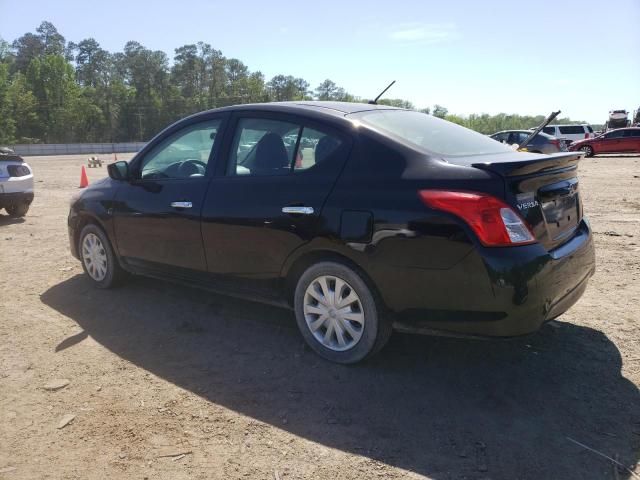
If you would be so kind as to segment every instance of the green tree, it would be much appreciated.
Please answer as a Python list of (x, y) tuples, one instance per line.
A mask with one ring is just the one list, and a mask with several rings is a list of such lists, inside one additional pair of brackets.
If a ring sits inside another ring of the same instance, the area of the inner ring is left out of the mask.
[(44, 45), (40, 37), (33, 33), (27, 33), (12, 43), (12, 50), (15, 52), (14, 71), (25, 72), (33, 59), (38, 58), (44, 54)]
[(309, 98), (309, 83), (303, 79), (291, 76), (279, 75), (275, 75), (266, 85), (269, 97), (272, 101), (281, 101), (304, 100)]
[(16, 123), (13, 115), (9, 92), (10, 85), (9, 76), (9, 69), (7, 63), (0, 63), (0, 144), (7, 144), (12, 143), (15, 139), (16, 127)]
[(43, 46), (43, 53), (46, 55), (64, 55), (65, 51), (65, 38), (59, 33), (54, 25), (47, 21), (43, 21), (36, 30)]
[(269, 101), (269, 95), (266, 89), (265, 80), (264, 75), (259, 71), (250, 74), (247, 80), (247, 98), (248, 102), (253, 103), (260, 103)]
[(73, 136), (74, 126), (73, 117), (69, 117), (69, 112), (73, 110), (75, 102), (79, 94), (79, 87), (75, 82), (74, 70), (61, 54), (52, 54), (32, 59), (27, 70), (27, 85), (38, 101), (38, 118), (42, 125), (41, 131), (36, 133), (47, 142), (69, 141)]
[(394, 107), (413, 110), (415, 109), (415, 106), (409, 101), (401, 99), (380, 99), (377, 103), (381, 105), (393, 106)]
[(440, 118), (444, 118), (446, 117), (448, 112), (447, 108), (444, 107), (440, 105), (437, 104), (433, 106), (433, 116)]
[(9, 117), (13, 119), (15, 124), (15, 134), (17, 143), (31, 143), (38, 140), (38, 133), (42, 127), (38, 120), (37, 109), (37, 100), (33, 94), (28, 88), (25, 76), (20, 73), (13, 74), (13, 76), (7, 92), (10, 109)]
[(316, 86), (316, 99), (323, 101), (344, 101), (349, 99), (350, 95), (342, 88), (336, 85), (336, 83), (329, 79), (324, 80), (317, 88)]

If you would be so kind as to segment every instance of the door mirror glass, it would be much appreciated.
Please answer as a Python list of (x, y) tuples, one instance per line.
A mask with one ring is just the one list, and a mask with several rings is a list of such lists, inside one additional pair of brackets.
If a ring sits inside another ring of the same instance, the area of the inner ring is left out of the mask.
[(111, 179), (120, 181), (124, 181), (129, 179), (129, 166), (128, 162), (124, 161), (118, 161), (107, 166), (108, 173)]

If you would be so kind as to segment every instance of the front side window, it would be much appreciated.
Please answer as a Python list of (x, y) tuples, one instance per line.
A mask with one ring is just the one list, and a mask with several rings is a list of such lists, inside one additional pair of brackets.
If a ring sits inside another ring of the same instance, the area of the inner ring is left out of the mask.
[(456, 156), (469, 155), (492, 154), (511, 152), (511, 148), (494, 141), (491, 138), (466, 128), (424, 113), (404, 110), (381, 109), (355, 113), (347, 116), (375, 129), (409, 143), (422, 150), (436, 154)]
[(508, 134), (504, 133), (499, 133), (491, 136), (493, 139), (499, 142), (506, 142), (507, 138), (508, 138)]
[(205, 175), (212, 149), (221, 123), (220, 118), (191, 125), (175, 133), (163, 141), (146, 154), (141, 164), (140, 175), (141, 179), (163, 179), (201, 177)]

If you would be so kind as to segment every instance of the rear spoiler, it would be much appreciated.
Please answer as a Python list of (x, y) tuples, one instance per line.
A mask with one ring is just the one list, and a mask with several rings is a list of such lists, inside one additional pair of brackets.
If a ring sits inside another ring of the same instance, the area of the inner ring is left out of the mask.
[(585, 156), (584, 152), (565, 152), (548, 155), (537, 155), (515, 160), (510, 156), (508, 160), (498, 160), (490, 162), (472, 163), (473, 167), (494, 172), (506, 177), (520, 176), (552, 170), (571, 169), (576, 168), (579, 161)]

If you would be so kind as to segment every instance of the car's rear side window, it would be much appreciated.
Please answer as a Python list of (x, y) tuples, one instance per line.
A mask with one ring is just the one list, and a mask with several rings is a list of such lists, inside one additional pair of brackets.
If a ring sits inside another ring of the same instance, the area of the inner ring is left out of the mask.
[(375, 129), (432, 153), (455, 156), (480, 154), (503, 153), (512, 151), (512, 149), (486, 136), (463, 127), (421, 112), (403, 110), (383, 109), (355, 113), (347, 116)]
[(583, 126), (579, 125), (571, 125), (569, 126), (561, 126), (560, 125), (559, 130), (561, 134), (584, 134), (585, 130)]
[(301, 135), (294, 165), (294, 172), (308, 169), (327, 160), (340, 148), (342, 141), (334, 135), (328, 134), (312, 128), (305, 127)]
[(554, 135), (555, 133), (555, 127), (544, 127), (543, 130), (543, 132), (550, 135)]
[(227, 169), (228, 175), (283, 175), (288, 173), (292, 162), (295, 146), (291, 138), (298, 138), (300, 127), (293, 123), (263, 118), (241, 118), (238, 123), (235, 134)]
[(227, 166), (227, 175), (284, 175), (309, 170), (333, 157), (336, 152), (340, 151), (343, 142), (338, 136), (296, 123), (264, 118), (241, 118), (237, 126)]

